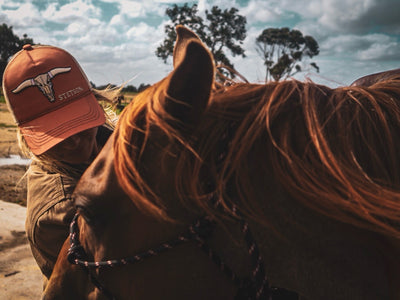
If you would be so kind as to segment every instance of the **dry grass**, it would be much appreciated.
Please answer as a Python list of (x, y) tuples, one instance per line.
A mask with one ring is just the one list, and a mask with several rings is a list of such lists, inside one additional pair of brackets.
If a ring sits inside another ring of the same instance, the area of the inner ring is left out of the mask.
[[(0, 166), (0, 200), (26, 205), (26, 180), (25, 178), (21, 180), (26, 170), (26, 166), (16, 165), (9, 165), (5, 166)], [(7, 157), (10, 155), (20, 153), (17, 140), (17, 129), (14, 120), (5, 103), (0, 103), (0, 157)]]

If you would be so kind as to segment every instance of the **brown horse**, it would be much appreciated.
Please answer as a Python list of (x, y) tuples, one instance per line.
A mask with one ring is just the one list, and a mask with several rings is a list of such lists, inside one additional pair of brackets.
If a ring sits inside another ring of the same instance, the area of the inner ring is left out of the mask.
[(364, 78), (349, 87), (331, 88), (309, 82), (288, 81), (259, 84), (240, 83), (222, 87), (214, 81), (215, 70), (210, 53), (193, 33), (182, 27), (177, 27), (178, 37), (174, 54), (174, 69), (169, 76), (143, 92), (122, 112), (117, 129), (100, 154), (81, 179), (74, 193), (78, 214), (71, 227), (71, 239), (66, 240), (44, 294), (44, 299), (234, 299), (269, 299), (297, 299), (296, 293), (300, 299), (349, 299), (353, 300), (400, 299), (400, 156), (400, 72), (392, 72), (393, 76)]

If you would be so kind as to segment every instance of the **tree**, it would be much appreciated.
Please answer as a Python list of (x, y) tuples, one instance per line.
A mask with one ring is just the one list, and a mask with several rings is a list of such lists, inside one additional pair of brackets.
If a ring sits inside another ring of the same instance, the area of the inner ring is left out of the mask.
[(132, 85), (126, 85), (128, 86), (124, 86), (122, 89), (122, 92), (133, 93), (137, 93), (138, 91), (137, 87), (136, 87)]
[(12, 26), (8, 26), (4, 22), (0, 27), (0, 74), (2, 78), (6, 66), (10, 57), (18, 51), (21, 50), (24, 44), (33, 44), (33, 39), (29, 38), (25, 33), (21, 39), (13, 33)]
[[(267, 28), (256, 38), (256, 49), (258, 53), (262, 58), (266, 67), (266, 81), (273, 80), (278, 81), (303, 71), (302, 67), (300, 63), (304, 58), (311, 58), (319, 54), (319, 45), (313, 37), (309, 36), (305, 36), (298, 30), (291, 30), (287, 27), (283, 28)], [(313, 62), (308, 64), (318, 72), (319, 72), (319, 67)]]
[(138, 92), (141, 92), (145, 90), (146, 89), (152, 85), (148, 84), (141, 83), (137, 89)]
[(240, 55), (245, 58), (244, 50), (241, 46), (246, 36), (246, 18), (238, 14), (238, 9), (233, 8), (222, 10), (216, 6), (212, 7), (211, 11), (205, 10), (207, 23), (205, 23), (201, 17), (197, 15), (198, 11), (196, 3), (190, 7), (187, 3), (182, 6), (174, 5), (170, 8), (166, 8), (166, 14), (170, 19), (172, 23), (165, 26), (166, 37), (163, 42), (156, 50), (156, 56), (162, 59), (166, 63), (169, 56), (172, 56), (174, 44), (176, 37), (175, 26), (180, 24), (189, 28), (195, 32), (204, 43), (208, 46), (214, 57), (216, 64), (221, 63), (233, 68), (233, 65), (227, 57), (225, 53), (225, 49), (229, 50), (233, 56)]

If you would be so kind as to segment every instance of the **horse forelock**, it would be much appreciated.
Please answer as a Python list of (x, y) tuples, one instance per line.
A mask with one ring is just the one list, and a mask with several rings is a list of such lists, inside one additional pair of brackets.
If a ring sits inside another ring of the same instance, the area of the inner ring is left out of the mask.
[(166, 212), (166, 206), (160, 197), (152, 189), (146, 182), (139, 170), (137, 164), (142, 155), (149, 138), (151, 127), (157, 127), (165, 135), (169, 141), (178, 143), (193, 153), (193, 150), (180, 134), (180, 132), (173, 127), (170, 122), (173, 118), (163, 107), (160, 100), (164, 95), (167, 86), (165, 78), (136, 96), (132, 102), (124, 109), (121, 115), (116, 129), (114, 145), (114, 167), (119, 183), (124, 190), (140, 209), (162, 219), (166, 220), (173, 221)]
[(121, 114), (116, 130), (114, 144), (114, 167), (119, 183), (123, 189), (131, 199), (135, 199), (135, 203), (141, 208), (150, 213), (162, 218), (166, 218), (164, 211), (164, 207), (142, 177), (137, 167), (137, 160), (140, 158), (148, 137), (149, 127), (149, 121), (157, 115), (151, 115), (152, 110), (150, 106), (152, 102), (148, 100), (157, 95), (157, 87), (162, 85), (162, 81), (156, 85), (150, 87), (136, 96), (134, 100), (125, 108)]
[[(190, 200), (209, 214), (218, 214), (205, 201), (204, 186), (199, 182), (206, 163), (208, 174), (213, 180), (222, 205), (229, 208), (232, 200), (246, 215), (262, 222), (265, 218), (257, 207), (260, 200), (250, 196), (252, 192), (248, 184), (251, 174), (246, 174), (243, 162), (257, 141), (266, 136), (270, 142), (263, 144), (265, 156), (258, 159), (269, 161), (273, 168), (273, 172), (292, 196), (312, 208), (332, 218), (399, 238), (400, 204), (400, 160), (396, 151), (400, 146), (400, 80), (389, 80), (377, 83), (370, 87), (342, 87), (334, 89), (313, 83), (292, 80), (264, 85), (238, 84), (227, 89), (223, 92), (215, 91), (194, 139), (189, 142), (165, 120), (169, 118), (160, 106), (159, 96), (164, 89), (162, 82), (150, 88), (135, 98), (134, 103), (127, 107), (120, 118), (115, 145), (115, 169), (121, 185), (130, 197), (139, 203), (140, 207), (157, 216), (167, 219), (166, 203), (147, 186), (135, 164), (148, 137), (150, 124), (158, 126), (170, 139), (182, 146), (176, 170), (177, 188), (180, 200), (186, 204)], [(216, 157), (222, 151), (217, 148), (222, 133), (233, 124), (235, 128), (222, 166), (215, 166)], [(229, 199), (224, 189), (230, 180), (240, 187), (240, 194), (236, 200)], [(140, 142), (134, 137), (140, 134)]]

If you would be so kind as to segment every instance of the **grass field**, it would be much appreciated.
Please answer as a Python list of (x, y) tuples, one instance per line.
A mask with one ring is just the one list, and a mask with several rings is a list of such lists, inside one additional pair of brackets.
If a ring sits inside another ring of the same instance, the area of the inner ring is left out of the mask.
[(135, 97), (138, 93), (128, 92), (124, 92), (122, 93), (124, 97), (124, 98), (121, 102), (126, 105), (130, 103)]
[[(125, 92), (127, 93), (123, 93), (124, 98), (121, 102), (121, 108), (120, 106), (118, 110), (117, 108), (117, 113), (119, 113), (121, 109), (131, 102), (138, 93), (136, 93), (130, 92), (132, 93)], [(5, 99), (3, 94), (1, 92), (0, 94), (0, 103), (5, 103)]]

